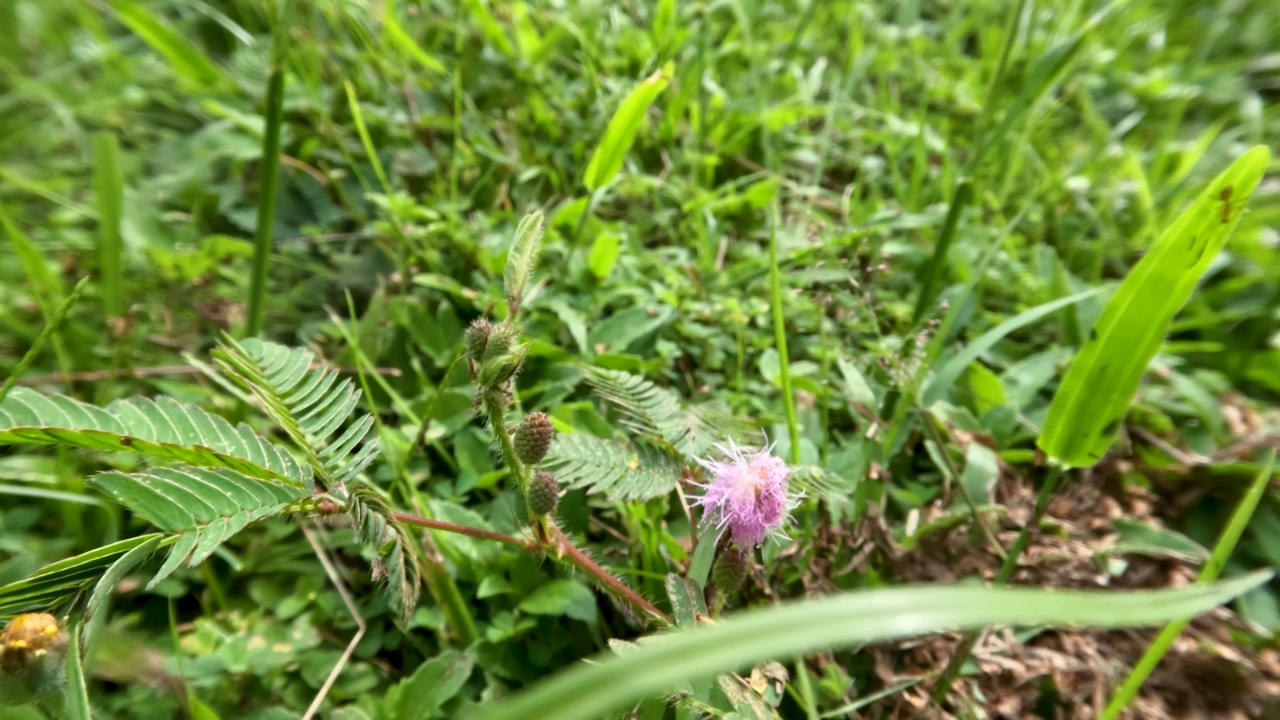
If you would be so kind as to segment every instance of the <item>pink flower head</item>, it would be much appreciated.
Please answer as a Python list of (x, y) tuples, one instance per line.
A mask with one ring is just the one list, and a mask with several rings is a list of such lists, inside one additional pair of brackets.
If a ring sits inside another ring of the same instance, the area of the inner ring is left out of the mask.
[(784, 462), (771, 454), (771, 446), (758, 450), (737, 447), (731, 440), (727, 446), (716, 446), (726, 456), (726, 461), (697, 459), (698, 463), (714, 474), (714, 479), (702, 486), (706, 492), (694, 501), (704, 508), (706, 521), (714, 523), (719, 528), (729, 527), (734, 541), (741, 547), (747, 548), (760, 545), (770, 533), (780, 528), (788, 518), (788, 512), (796, 506), (799, 497), (787, 494), (790, 470)]

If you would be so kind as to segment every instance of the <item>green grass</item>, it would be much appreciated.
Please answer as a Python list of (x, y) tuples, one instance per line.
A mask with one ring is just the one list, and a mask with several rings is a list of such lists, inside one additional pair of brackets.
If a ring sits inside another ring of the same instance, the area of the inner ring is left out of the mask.
[[(1026, 518), (983, 510), (1041, 490), (1047, 474), (1035, 452), (1060, 384), (1084, 408), (1101, 386), (1066, 374), (1116, 288), (1188, 206), (1248, 148), (1280, 138), (1280, 81), (1272, 58), (1280, 7), (1256, 0), (1228, 9), (1162, 0), (1052, 4), (1005, 0), (958, 3), (783, 2), (527, 3), (498, 0), (384, 1), (358, 11), (339, 0), (288, 3), (280, 16), (249, 0), (79, 2), (16, 0), (0, 19), (0, 113), (0, 303), (0, 376), (88, 401), (165, 394), (266, 431), (255, 413), (201, 369), (222, 331), (261, 333), (357, 372), (384, 454), (368, 478), (407, 512), (511, 535), (527, 512), (477, 411), (461, 335), (474, 317), (505, 318), (513, 285), (530, 347), (510, 412), (547, 411), (560, 431), (608, 436), (627, 417), (583, 382), (586, 365), (639, 375), (681, 400), (746, 422), (748, 440), (778, 440), (807, 498), (790, 529), (794, 545), (763, 550), (760, 571), (730, 610), (816, 593), (896, 585), (911, 572), (909, 560), (855, 543), (882, 520), (894, 538), (940, 540), (994, 574)], [(1280, 365), (1274, 343), (1280, 202), (1273, 159), (1260, 160), (1261, 181), (1222, 250), (1179, 281), (1191, 299), (1136, 349), (1109, 335), (1108, 357), (1132, 357), (1137, 394), (1108, 393), (1107, 416), (1123, 414), (1118, 443), (1092, 476), (1109, 498), (1154, 493), (1143, 521), (1209, 548), (1264, 465), (1255, 448), (1275, 427)], [(184, 687), (220, 717), (299, 717), (357, 628), (296, 526), (273, 521), (236, 536), (199, 570), (180, 569), (153, 591), (133, 589), (117, 598), (85, 668), (96, 717), (178, 717), (184, 700), (147, 686)], [(596, 606), (521, 604), (541, 588), (584, 579), (515, 549), (437, 532), (423, 550), (432, 593), (405, 627), (375, 591), (350, 528), (325, 526), (320, 534), (370, 629), (329, 692), (326, 709), (388, 717), (377, 699), (453, 648), (476, 667), (436, 713), (444, 718), (548, 676), (640, 631), (599, 592)], [(0, 584), (111, 540), (116, 528), (70, 500), (95, 472), (139, 470), (118, 454), (6, 452), (0, 460), (14, 502), (0, 512)], [(684, 508), (697, 489), (634, 503), (574, 490), (562, 499), (558, 517), (570, 538), (668, 613), (662, 580), (670, 571), (707, 578), (713, 557)], [(805, 667), (776, 699), (782, 717), (821, 717), (886, 690), (864, 654), (838, 650)], [(1266, 489), (1226, 567), (1225, 577), (1279, 563), (1280, 497)], [(1232, 607), (1263, 630), (1233, 636), (1239, 653), (1267, 644), (1280, 629), (1280, 596), (1272, 583)], [(537, 269), (503, 285), (519, 221), (536, 209), (546, 219)], [(934, 690), (952, 655), (860, 710), (868, 716)], [(998, 701), (971, 666), (957, 661), (949, 709)], [(1152, 562), (1199, 563), (1153, 552), (1101, 552), (1102, 575)], [(975, 442), (996, 458), (995, 487), (966, 469)], [(1051, 509), (1020, 545), (1062, 533)], [(1023, 558), (1013, 579), (1057, 580)], [(121, 367), (136, 376), (62, 376)], [(169, 640), (170, 597), (181, 642)], [(68, 289), (90, 277), (73, 307)], [(708, 687), (698, 703), (726, 702)], [(1061, 486), (1086, 481), (1072, 469)]]

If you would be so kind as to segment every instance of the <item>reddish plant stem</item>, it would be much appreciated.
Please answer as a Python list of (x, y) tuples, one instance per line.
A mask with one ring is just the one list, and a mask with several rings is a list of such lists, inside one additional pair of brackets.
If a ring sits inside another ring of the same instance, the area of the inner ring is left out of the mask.
[(545, 523), (540, 539), (541, 543), (479, 528), (436, 520), (406, 513), (394, 512), (393, 516), (402, 523), (466, 535), (471, 537), (497, 541), (532, 552), (544, 552), (590, 575), (607, 590), (632, 606), (643, 614), (670, 624), (671, 618), (594, 561), (584, 553), (552, 523)]
[(671, 618), (657, 608), (650, 602), (623, 583), (616, 577), (600, 566), (578, 548), (553, 524), (547, 523), (550, 533), (548, 540), (548, 549), (554, 549), (556, 556), (592, 576), (610, 591), (645, 614), (671, 624)]
[(521, 548), (531, 552), (539, 550), (538, 544), (525, 539), (488, 530), (436, 520), (410, 514), (398, 512), (392, 512), (394, 518), (403, 523), (466, 535), (472, 537), (496, 541)]

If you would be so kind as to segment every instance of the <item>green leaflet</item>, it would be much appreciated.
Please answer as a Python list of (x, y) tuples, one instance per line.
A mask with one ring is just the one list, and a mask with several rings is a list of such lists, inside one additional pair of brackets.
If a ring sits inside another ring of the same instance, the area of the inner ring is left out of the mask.
[(664, 67), (643, 80), (624, 100), (615, 112), (589, 163), (584, 176), (584, 184), (588, 190), (593, 192), (611, 182), (620, 170), (648, 108), (665, 89), (674, 71), (674, 63), (667, 63)]
[(541, 243), (544, 220), (543, 214), (536, 210), (522, 218), (516, 229), (513, 242), (508, 254), (504, 272), (504, 290), (513, 313), (517, 311), (524, 297), (525, 289), (536, 265)]
[(233, 426), (222, 418), (194, 406), (163, 397), (157, 399), (131, 398), (115, 401), (101, 408), (60, 395), (43, 395), (27, 388), (15, 387), (0, 403), (0, 444), (31, 444), (72, 446), (92, 449), (127, 452), (194, 465), (224, 467), (248, 476), (285, 482), (301, 487), (311, 487), (311, 472), (279, 447), (257, 436), (244, 424)]
[(1195, 202), (1167, 228), (1144, 258), (1131, 271), (1107, 305), (1055, 395), (1037, 445), (1052, 458), (1072, 468), (1093, 465), (1108, 451), (1146, 369), (1161, 345), (1172, 317), (1187, 301), (1205, 271), (1226, 242), (1243, 214), (1243, 207), (1259, 183), (1269, 161), (1269, 149), (1259, 145), (1246, 152), (1233, 165), (1213, 180)]
[(339, 428), (350, 419), (361, 397), (361, 391), (348, 379), (340, 379), (337, 369), (311, 368), (316, 359), (314, 353), (303, 348), (293, 348), (252, 338), (238, 342), (226, 337), (223, 346), (214, 352), (215, 361), (224, 373), (254, 394), (264, 410), (290, 437), (328, 487), (351, 482), (377, 457), (380, 445), (377, 435), (370, 432), (375, 421), (371, 415), (360, 415), (339, 434)]
[(147, 546), (153, 547), (164, 537), (159, 534), (151, 534), (127, 539), (48, 565), (26, 578), (0, 587), (0, 621), (6, 621), (19, 614), (32, 611), (47, 611), (60, 605), (91, 585), (97, 583), (106, 571), (123, 557), (140, 547)]
[(667, 448), (647, 440), (603, 439), (586, 432), (580, 431), (556, 436), (547, 457), (542, 461), (541, 468), (553, 472), (565, 488), (583, 487), (594, 493), (603, 492), (613, 501), (642, 501), (668, 493), (674, 489), (682, 473), (680, 461)]
[(503, 702), (487, 705), (473, 716), (473, 720), (518, 720), (553, 717), (559, 720), (589, 720), (675, 686), (768, 659), (906, 637), (944, 630), (975, 628), (994, 624), (1111, 627), (1143, 626), (1201, 613), (1270, 580), (1270, 571), (1213, 584), (1147, 592), (1098, 592), (1027, 588), (992, 588), (955, 586), (905, 587), (843, 594), (750, 611), (714, 624), (651, 639), (614, 656), (601, 655), (591, 664), (579, 664)]
[(217, 547), (251, 523), (277, 514), (294, 502), (309, 495), (300, 488), (275, 482), (265, 482), (227, 470), (192, 467), (154, 468), (147, 472), (128, 474), (109, 472), (94, 476), (89, 482), (161, 530), (179, 535), (166, 561), (147, 587), (152, 587), (186, 561), (192, 568), (209, 557)]

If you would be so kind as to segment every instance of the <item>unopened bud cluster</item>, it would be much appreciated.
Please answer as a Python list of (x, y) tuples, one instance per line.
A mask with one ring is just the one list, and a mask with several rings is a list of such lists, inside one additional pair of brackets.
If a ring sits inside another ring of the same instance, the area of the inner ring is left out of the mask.
[(479, 318), (470, 325), (465, 334), (465, 346), (472, 379), (484, 390), (500, 389), (516, 375), (524, 359), (525, 349), (519, 342), (519, 329), (505, 322), (495, 326), (484, 318)]

